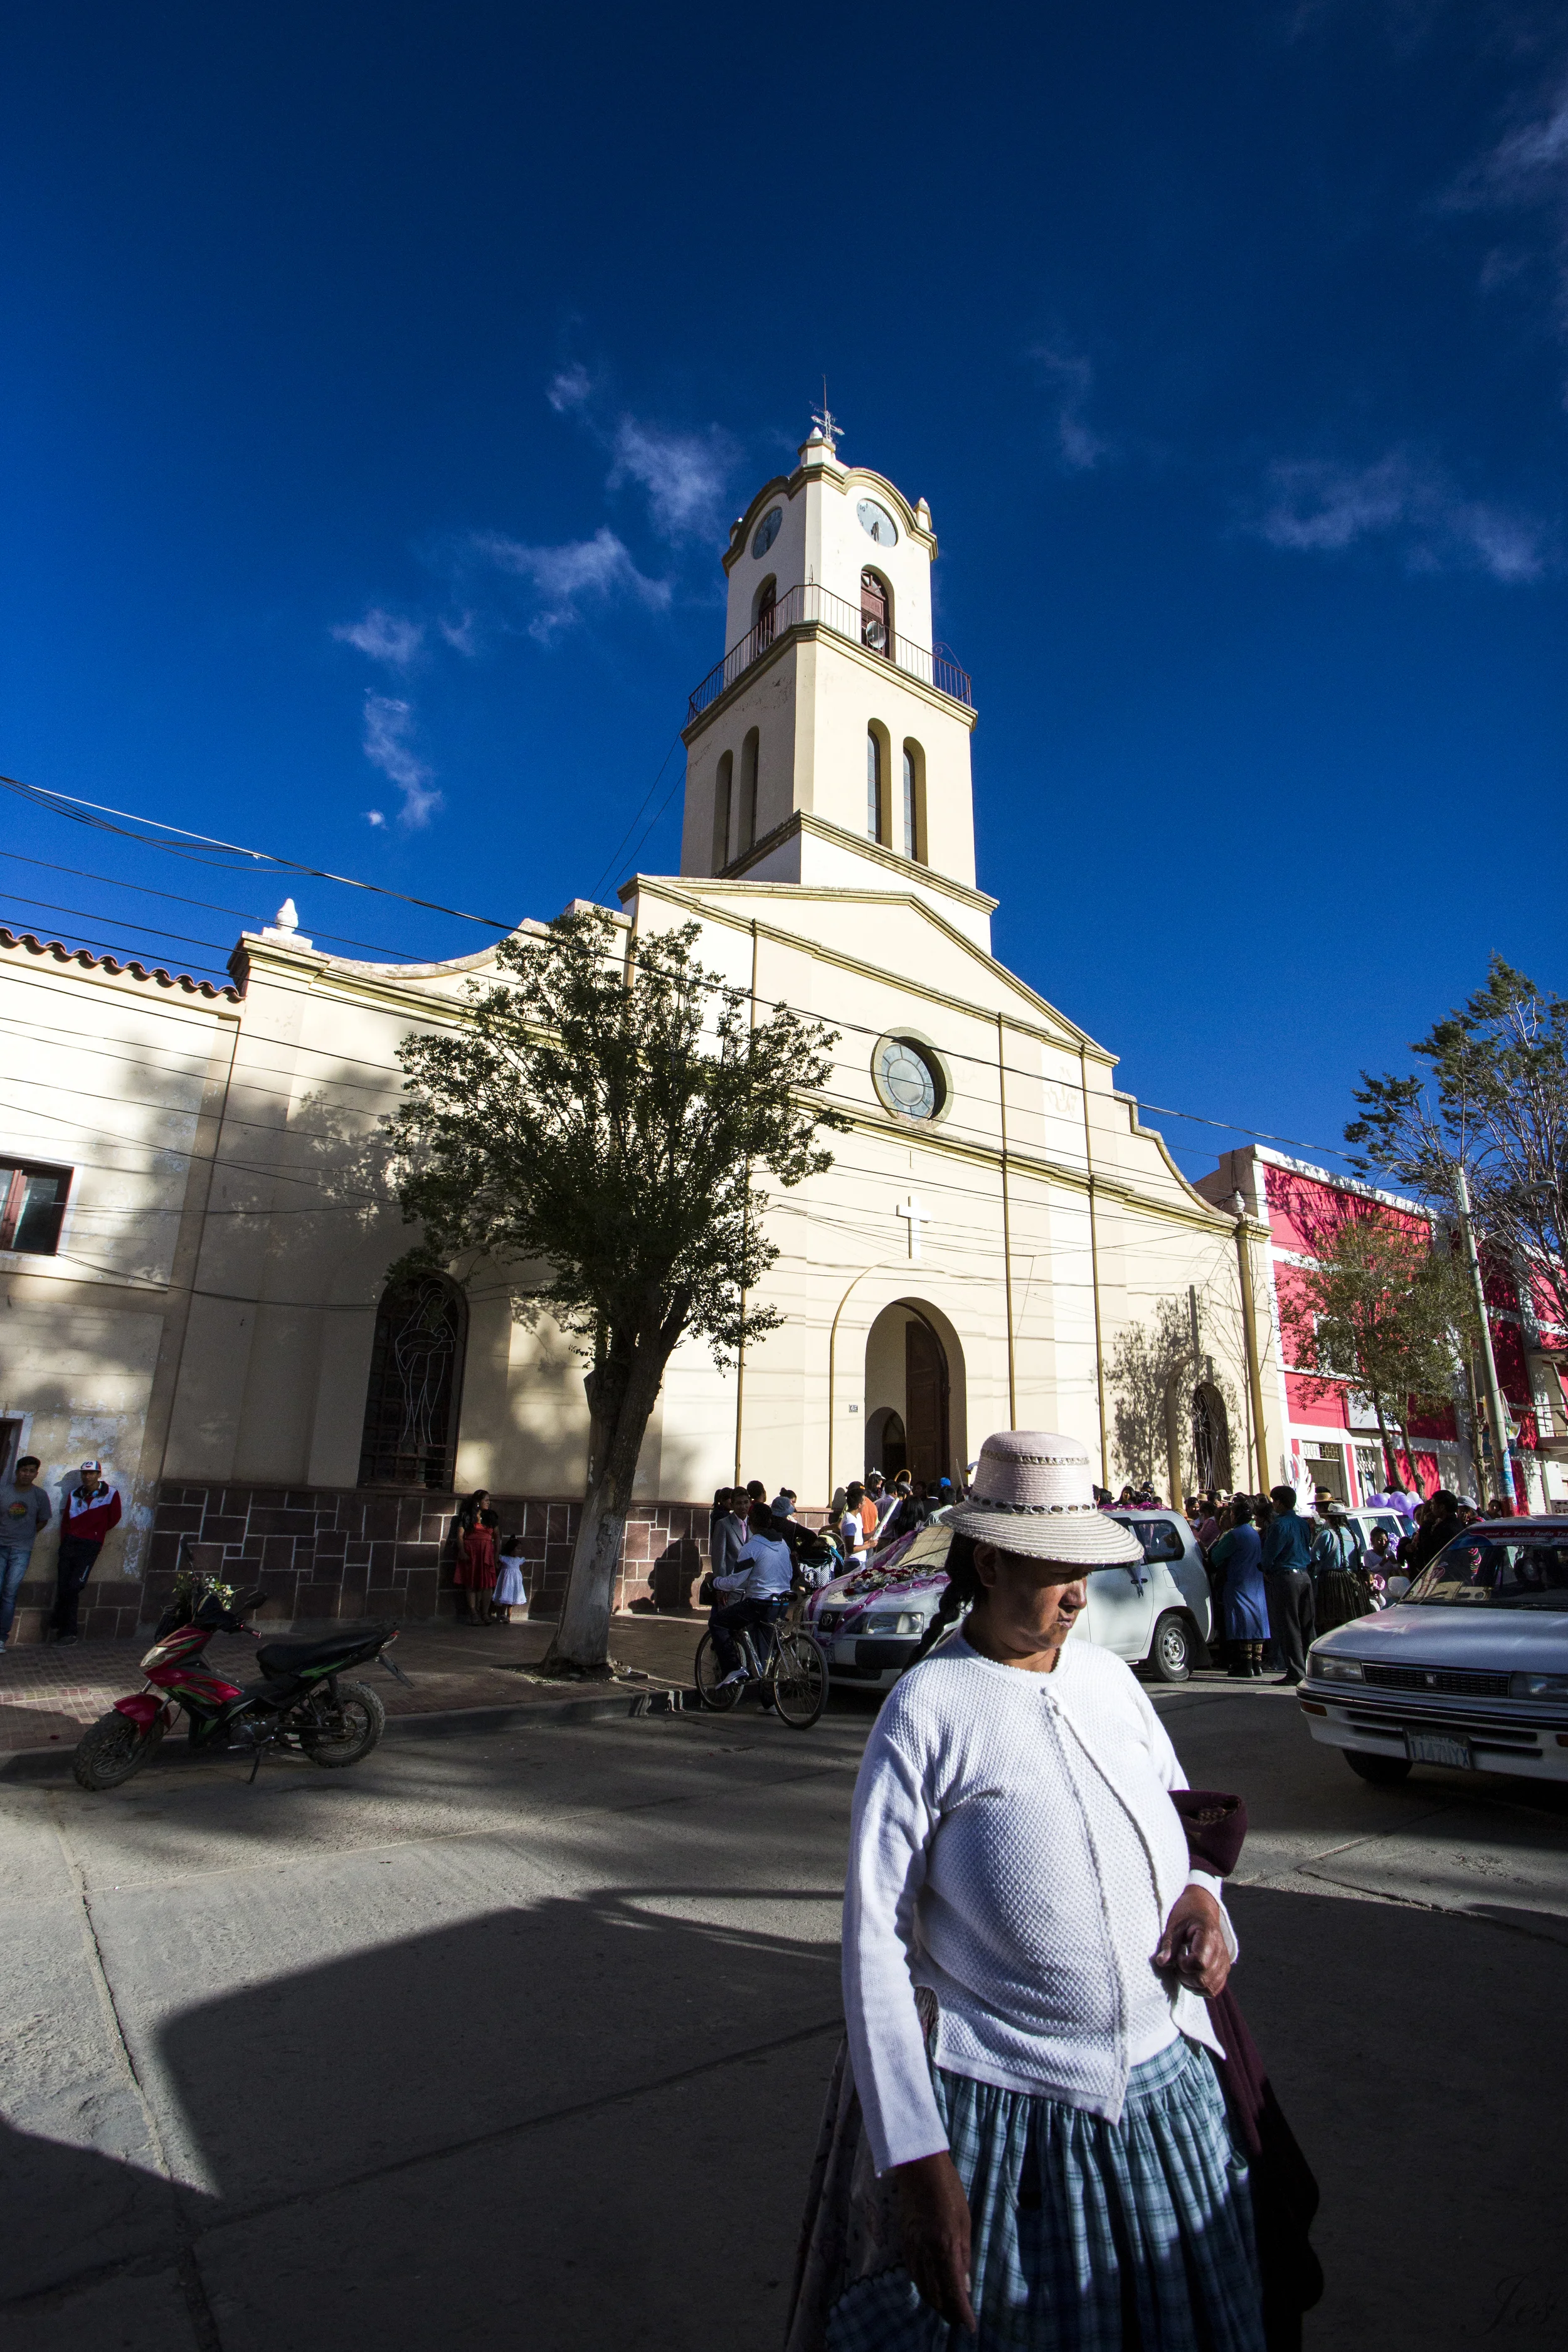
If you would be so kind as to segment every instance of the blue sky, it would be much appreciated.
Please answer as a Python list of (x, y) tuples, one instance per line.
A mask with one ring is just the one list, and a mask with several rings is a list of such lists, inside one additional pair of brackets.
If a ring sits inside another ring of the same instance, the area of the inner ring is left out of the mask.
[[(1, 146), (0, 766), (9, 774), (507, 919), (678, 862), (679, 729), (688, 689), (721, 655), (726, 524), (802, 438), (825, 371), (846, 454), (930, 500), (939, 535), (938, 630), (975, 677), (978, 848), (1001, 957), (1112, 1048), (1142, 1099), (1333, 1144), (1360, 1066), (1402, 1066), (1405, 1042), (1480, 981), (1491, 949), (1561, 990), (1568, 719), (1568, 28), (1552, 7), (1393, 0), (943, 12), (542, 11), (472, 5), (125, 10), (65, 5), (10, 19)], [(128, 878), (267, 917), (279, 892), (16, 809), (0, 919), (149, 950), (194, 969), (222, 959), (147, 928), (226, 942), (238, 923), (83, 878)], [(418, 956), (468, 951), (477, 935), (450, 920), (311, 883), (296, 889), (306, 929)], [(1162, 1120), (1190, 1172), (1228, 1138)]]

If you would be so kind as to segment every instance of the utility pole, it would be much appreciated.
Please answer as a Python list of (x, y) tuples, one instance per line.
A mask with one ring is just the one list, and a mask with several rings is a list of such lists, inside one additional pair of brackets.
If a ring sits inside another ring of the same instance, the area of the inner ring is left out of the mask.
[(1455, 1192), (1464, 1251), (1479, 1320), (1486, 1390), (1486, 1402), (1493, 1449), (1495, 1490), (1513, 1500), (1509, 1446), (1507, 1412), (1499, 1383), (1481, 1269), (1474, 1234), (1467, 1174), (1462, 1160), (1458, 1161), (1454, 1169)]
[(1244, 1199), (1238, 1188), (1233, 1197), (1233, 1203), (1249, 1394), (1252, 1407), (1254, 1449), (1260, 1492), (1268, 1488), (1269, 1475), (1252, 1263)]

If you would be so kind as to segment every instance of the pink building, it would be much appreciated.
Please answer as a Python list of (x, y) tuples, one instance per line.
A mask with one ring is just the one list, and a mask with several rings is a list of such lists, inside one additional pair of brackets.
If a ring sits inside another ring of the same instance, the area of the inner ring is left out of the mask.
[[(1324, 1486), (1352, 1507), (1389, 1484), (1375, 1414), (1351, 1378), (1329, 1376), (1295, 1360), (1300, 1346), (1290, 1315), (1291, 1290), (1338, 1224), (1369, 1205), (1411, 1233), (1430, 1234), (1431, 1218), (1419, 1203), (1258, 1146), (1223, 1154), (1214, 1172), (1197, 1181), (1196, 1190), (1215, 1205), (1229, 1204), (1238, 1192), (1248, 1213), (1267, 1227), (1268, 1335), (1263, 1351), (1265, 1423), (1275, 1476), (1307, 1495)], [(1568, 1331), (1551, 1318), (1543, 1301), (1523, 1294), (1507, 1268), (1486, 1267), (1489, 1322), (1500, 1384), (1514, 1426), (1510, 1440), (1510, 1482), (1518, 1508), (1539, 1511), (1568, 1499), (1568, 1408), (1561, 1373), (1568, 1363)], [(1409, 1454), (1399, 1457), (1404, 1483), (1429, 1494), (1439, 1485), (1485, 1499), (1497, 1487), (1484, 1418), (1468, 1381), (1460, 1376), (1453, 1405), (1408, 1421)]]

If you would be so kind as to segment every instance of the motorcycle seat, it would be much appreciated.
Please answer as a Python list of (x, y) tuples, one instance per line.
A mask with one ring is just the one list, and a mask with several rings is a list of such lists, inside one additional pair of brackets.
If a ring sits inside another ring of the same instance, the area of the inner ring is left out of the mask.
[(384, 1641), (389, 1629), (375, 1627), (313, 1641), (277, 1641), (262, 1646), (257, 1654), (257, 1662), (264, 1675), (279, 1678), (312, 1666), (358, 1659)]

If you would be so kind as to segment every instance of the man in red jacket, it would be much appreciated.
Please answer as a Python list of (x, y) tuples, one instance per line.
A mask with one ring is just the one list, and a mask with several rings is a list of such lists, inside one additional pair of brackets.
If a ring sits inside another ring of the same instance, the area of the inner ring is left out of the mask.
[(92, 1459), (82, 1463), (79, 1483), (67, 1496), (61, 1523), (57, 1577), (57, 1601), (52, 1621), (57, 1642), (74, 1642), (79, 1638), (78, 1615), (80, 1595), (109, 1531), (121, 1521), (121, 1505), (118, 1491), (102, 1480), (100, 1462)]

